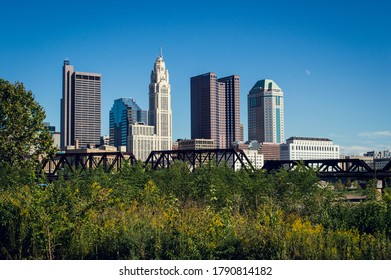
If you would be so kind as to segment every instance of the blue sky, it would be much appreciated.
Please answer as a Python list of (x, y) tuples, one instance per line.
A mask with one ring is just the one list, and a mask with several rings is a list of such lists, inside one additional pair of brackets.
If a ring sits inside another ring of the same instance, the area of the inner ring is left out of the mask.
[(391, 4), (387, 1), (282, 1), (170, 1), (71, 1), (7, 1), (1, 4), (0, 31), (0, 77), (14, 82), (20, 81), (33, 92), (37, 100), (45, 109), (48, 121), (59, 129), (60, 123), (61, 75), (63, 60), (68, 58), (76, 71), (97, 72), (102, 74), (102, 134), (108, 134), (109, 112), (114, 100), (121, 97), (133, 97), (144, 110), (148, 108), (148, 89), (150, 73), (161, 46), (170, 77), (172, 98), (173, 124), (173, 139), (190, 137), (190, 77), (208, 72), (214, 72), (220, 77), (236, 74), (241, 76), (241, 119), (247, 137), (247, 94), (257, 80), (268, 78), (274, 80), (285, 93), (285, 136), (328, 137), (341, 146), (343, 154), (357, 154), (371, 150), (391, 149), (391, 126), (390, 122), (391, 84)]

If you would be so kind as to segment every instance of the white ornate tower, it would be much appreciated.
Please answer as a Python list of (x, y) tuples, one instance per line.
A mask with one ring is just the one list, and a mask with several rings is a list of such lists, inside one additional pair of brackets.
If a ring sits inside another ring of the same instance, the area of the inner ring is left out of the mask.
[(151, 126), (155, 126), (155, 133), (157, 137), (157, 150), (172, 150), (172, 122), (171, 99), (171, 95), (168, 70), (166, 69), (162, 54), (155, 60), (154, 68), (151, 73), (151, 81), (149, 87), (149, 105), (148, 124)]

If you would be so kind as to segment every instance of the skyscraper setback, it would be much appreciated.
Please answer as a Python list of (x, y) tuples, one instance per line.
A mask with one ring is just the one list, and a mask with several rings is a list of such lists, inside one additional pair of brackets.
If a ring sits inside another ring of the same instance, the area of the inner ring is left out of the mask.
[(155, 60), (154, 68), (151, 72), (149, 88), (149, 107), (148, 124), (151, 126), (155, 126), (155, 133), (158, 139), (158, 145), (157, 150), (171, 150), (172, 146), (172, 122), (171, 99), (171, 90), (169, 80), (169, 74), (161, 53), (160, 56)]
[(284, 99), (283, 92), (279, 86), (271, 79), (258, 80), (248, 94), (248, 134), (249, 140), (256, 140), (260, 142), (276, 143), (279, 144), (284, 142)]
[(137, 123), (129, 125), (128, 151), (133, 153), (138, 160), (146, 160), (152, 150), (172, 150), (172, 122), (171, 99), (171, 91), (169, 81), (169, 74), (161, 53), (156, 60), (150, 77), (149, 92), (149, 101), (148, 124)]
[(191, 139), (201, 138), (208, 139), (213, 139), (217, 148), (229, 148), (233, 141), (239, 140), (240, 136), (240, 126), (239, 87), (239, 76), (235, 75), (219, 79), (218, 80), (215, 73), (210, 72), (202, 75), (196, 76), (191, 78)]
[(77, 141), (80, 147), (86, 147), (90, 144), (99, 146), (101, 133), (101, 74), (84, 72), (75, 72), (73, 66), (69, 64), (69, 60), (65, 60), (63, 66), (63, 87), (61, 103), (61, 148), (71, 145), (75, 145)]

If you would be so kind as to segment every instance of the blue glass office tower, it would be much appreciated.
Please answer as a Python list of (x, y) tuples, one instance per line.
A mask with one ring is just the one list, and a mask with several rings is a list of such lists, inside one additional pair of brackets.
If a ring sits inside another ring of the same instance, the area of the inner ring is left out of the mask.
[(259, 142), (264, 142), (280, 144), (284, 142), (284, 94), (280, 87), (272, 80), (268, 79), (257, 81), (248, 94), (248, 134), (249, 140), (256, 140)]
[(141, 123), (147, 123), (147, 111), (142, 110), (136, 103), (134, 99), (130, 98), (122, 98), (115, 100), (113, 106), (110, 111), (110, 145), (118, 147), (121, 146), (127, 146), (127, 142), (128, 130), (130, 124)]

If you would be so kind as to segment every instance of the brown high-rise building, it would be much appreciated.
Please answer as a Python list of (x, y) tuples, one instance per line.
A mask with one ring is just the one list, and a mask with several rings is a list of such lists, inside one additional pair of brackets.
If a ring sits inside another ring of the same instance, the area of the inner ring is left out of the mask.
[(224, 84), (225, 94), (225, 100), (226, 122), (225, 126), (226, 134), (226, 147), (231, 148), (232, 143), (235, 141), (243, 141), (241, 138), (240, 115), (240, 79), (238, 75), (230, 76), (218, 79), (218, 82)]
[(217, 79), (216, 74), (211, 72), (191, 78), (191, 139), (201, 138), (214, 140), (216, 147), (221, 149), (230, 148), (232, 142), (239, 139), (240, 131), (240, 118), (239, 95), (239, 76), (235, 75), (219, 79)]
[(101, 133), (101, 74), (82, 72), (75, 72), (73, 66), (69, 64), (69, 60), (65, 60), (63, 67), (63, 90), (61, 102), (61, 148), (72, 145), (76, 145), (77, 142), (80, 147), (86, 147), (89, 145), (99, 145)]

